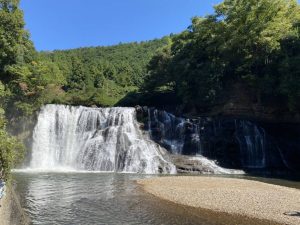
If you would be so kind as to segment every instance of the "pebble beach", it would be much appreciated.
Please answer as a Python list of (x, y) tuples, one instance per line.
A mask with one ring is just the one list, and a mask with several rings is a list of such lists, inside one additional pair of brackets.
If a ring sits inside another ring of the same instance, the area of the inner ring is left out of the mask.
[(146, 192), (150, 193), (159, 198), (187, 206), (211, 210), (213, 211), (245, 216), (253, 218), (271, 221), (282, 224), (300, 225), (300, 190), (281, 186), (254, 181), (230, 178), (206, 177), (185, 176), (183, 177), (163, 177), (146, 179), (137, 181), (143, 188)]

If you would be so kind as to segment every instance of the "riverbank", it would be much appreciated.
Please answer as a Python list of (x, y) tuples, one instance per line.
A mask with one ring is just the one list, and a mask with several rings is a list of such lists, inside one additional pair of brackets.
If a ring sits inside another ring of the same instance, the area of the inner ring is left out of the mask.
[(12, 187), (7, 186), (5, 191), (5, 195), (0, 201), (0, 206), (1, 204), (0, 211), (0, 219), (1, 225), (29, 225), (30, 223), (30, 219), (28, 218), (20, 204), (20, 200), (15, 191)]
[(211, 210), (217, 212), (227, 213), (265, 220), (273, 221), (278, 223), (296, 225), (300, 224), (300, 190), (296, 189), (273, 185), (255, 181), (229, 178), (199, 177), (185, 176), (187, 177), (164, 177), (139, 180), (138, 184), (142, 185), (145, 191), (150, 193), (162, 199), (177, 203), (182, 205)]

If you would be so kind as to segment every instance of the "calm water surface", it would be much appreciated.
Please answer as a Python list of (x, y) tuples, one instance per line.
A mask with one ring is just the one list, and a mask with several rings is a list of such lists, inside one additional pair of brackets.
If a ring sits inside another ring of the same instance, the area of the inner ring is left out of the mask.
[[(24, 207), (31, 218), (32, 224), (39, 225), (82, 225), (105, 224), (135, 224), (139, 225), (144, 224), (164, 224), (168, 225), (185, 224), (200, 224), (205, 225), (228, 224), (230, 220), (233, 222), (229, 224), (271, 224), (264, 221), (256, 221), (252, 220), (248, 221), (244, 218), (218, 214), (212, 214), (208, 212), (196, 210), (163, 201), (143, 192), (139, 186), (134, 182), (139, 179), (150, 177), (146, 175), (101, 173), (103, 174), (89, 173), (53, 173), (49, 174), (43, 173), (38, 174), (34, 173), (14, 173), (14, 178), (17, 183), (17, 189), (21, 196), (21, 200)], [(286, 182), (286, 186), (300, 187), (300, 182)], [(284, 181), (275, 180), (269, 180), (264, 178), (264, 182), (284, 184)]]

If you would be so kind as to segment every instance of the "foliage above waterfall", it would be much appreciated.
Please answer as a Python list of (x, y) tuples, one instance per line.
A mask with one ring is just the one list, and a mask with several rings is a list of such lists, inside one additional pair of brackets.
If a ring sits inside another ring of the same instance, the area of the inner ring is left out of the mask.
[[(271, 102), (283, 106), (288, 102), (289, 110), (300, 111), (300, 69), (299, 65), (300, 55), (300, 34), (299, 30), (300, 18), (300, 8), (296, 0), (226, 0), (217, 6), (214, 13), (203, 18), (197, 17), (193, 18), (192, 23), (188, 29), (172, 38), (172, 44), (165, 47), (153, 57), (148, 67), (149, 72), (144, 85), (144, 90), (151, 92), (155, 90), (174, 90), (182, 101), (190, 105), (203, 106), (219, 103), (232, 95), (238, 95), (236, 98), (247, 90), (247, 95), (259, 104), (266, 105)], [(241, 87), (235, 92), (234, 87), (237, 83)]]
[(105, 47), (98, 47), (82, 48), (71, 50), (47, 52), (43, 52), (39, 53), (39, 59), (43, 61), (54, 63), (67, 81), (62, 87), (66, 93), (64, 102), (72, 104), (94, 105), (92, 104), (110, 106), (115, 104), (130, 91), (137, 90), (143, 82), (146, 74), (146, 66), (158, 48), (163, 46), (168, 42), (168, 37), (162, 39), (138, 43), (120, 44), (115, 46)]
[(33, 45), (29, 39), (29, 34), (24, 28), (23, 12), (19, 8), (19, 1), (9, 0), (3, 0), (0, 4), (0, 32), (1, 36), (0, 45), (0, 79), (4, 82), (6, 89), (10, 89), (10, 94), (6, 100), (6, 108), (10, 109), (13, 114), (28, 115), (39, 108), (42, 105), (48, 103), (56, 103), (111, 106), (115, 104), (129, 92), (136, 90), (140, 87), (146, 74), (146, 66), (157, 49), (165, 45), (168, 41), (167, 37), (162, 39), (138, 43), (120, 44), (115, 46), (82, 48), (71, 50), (62, 51), (44, 52), (39, 53), (35, 52)]
[(106, 79), (112, 80), (121, 86), (140, 86), (143, 82), (143, 78), (146, 72), (146, 66), (157, 49), (163, 46), (168, 42), (168, 38), (166, 38), (138, 43), (120, 44), (115, 46), (103, 47), (98, 47), (80, 48), (71, 50), (47, 52), (43, 52), (39, 53), (40, 58), (47, 61), (51, 61), (57, 64), (63, 73), (69, 80), (67, 87), (71, 89), (80, 89), (87, 88), (90, 86), (97, 87), (101, 86), (101, 80)]
[(15, 108), (25, 115), (31, 113), (42, 105), (48, 103), (59, 103), (79, 105), (95, 105), (110, 106), (115, 104), (129, 92), (137, 90), (142, 83), (146, 74), (146, 66), (157, 49), (162, 46), (167, 42), (168, 38), (140, 43), (122, 44), (115, 46), (107, 47), (85, 48), (64, 51), (44, 52), (38, 53), (31, 62), (6, 66), (6, 73), (10, 76), (12, 80), (8, 85), (14, 94), (11, 98)]

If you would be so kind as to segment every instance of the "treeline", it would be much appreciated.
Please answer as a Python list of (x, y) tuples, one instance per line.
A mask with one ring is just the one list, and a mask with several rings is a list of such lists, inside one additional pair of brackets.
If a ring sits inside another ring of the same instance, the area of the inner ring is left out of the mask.
[(120, 44), (115, 46), (105, 47), (94, 47), (60, 51), (46, 52), (36, 52), (32, 44), (28, 38), (28, 34), (22, 29), (26, 34), (27, 43), (18, 45), (26, 49), (23, 56), (18, 50), (10, 53), (18, 60), (9, 62), (5, 62), (2, 68), (2, 80), (11, 94), (6, 100), (6, 107), (9, 111), (9, 116), (28, 116), (45, 104), (50, 103), (81, 105), (113, 106), (129, 92), (137, 91), (142, 85), (147, 72), (147, 66), (149, 62), (158, 49), (166, 45), (169, 41), (168, 37), (161, 39), (138, 43)]
[(11, 110), (18, 115), (30, 115), (44, 104), (51, 103), (78, 105), (82, 105), (113, 106), (128, 93), (139, 89), (143, 83), (146, 72), (147, 65), (156, 51), (168, 42), (168, 37), (162, 39), (139, 43), (122, 44), (108, 47), (83, 48), (63, 51), (43, 52), (38, 53), (34, 51), (30, 51), (31, 55), (25, 60), (11, 64), (5, 66), (5, 79), (7, 87), (13, 92), (8, 101), (7, 108)]
[(300, 8), (296, 0), (225, 0), (224, 2), (216, 6), (214, 14), (203, 17), (196, 17), (192, 19), (192, 23), (187, 30), (173, 37), (170, 44), (161, 49), (152, 59), (148, 66), (149, 71), (143, 86), (144, 91), (151, 93), (155, 90), (161, 92), (174, 91), (182, 103), (191, 107), (204, 108), (225, 102), (234, 94), (237, 99), (244, 95), (248, 95), (252, 102), (261, 106), (278, 105), (283, 108), (287, 108), (292, 112), (300, 112)]
[(39, 53), (38, 57), (40, 61), (50, 63), (55, 66), (57, 75), (64, 78), (62, 85), (65, 95), (56, 100), (62, 103), (105, 106), (110, 106), (114, 105), (129, 92), (137, 90), (143, 84), (144, 78), (147, 72), (147, 65), (152, 57), (156, 52), (160, 48), (167, 44), (169, 38), (167, 38), (138, 43), (120, 44), (115, 46), (105, 47), (98, 47), (82, 48), (62, 51), (44, 52)]

